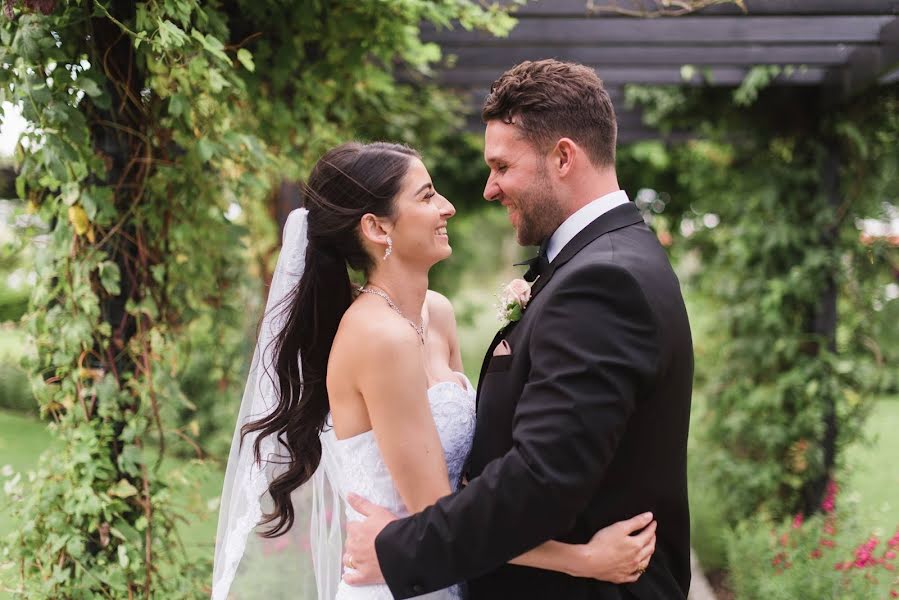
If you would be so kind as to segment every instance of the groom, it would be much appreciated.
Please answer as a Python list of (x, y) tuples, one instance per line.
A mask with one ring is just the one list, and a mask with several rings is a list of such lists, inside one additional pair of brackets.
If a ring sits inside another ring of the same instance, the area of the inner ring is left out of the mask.
[[(385, 581), (396, 598), (407, 598), (466, 581), (471, 599), (685, 599), (690, 582), (686, 455), (693, 363), (690, 329), (678, 281), (661, 246), (617, 181), (615, 169), (616, 120), (609, 96), (593, 69), (552, 59), (519, 64), (498, 78), (485, 102), (485, 158), (491, 170), (483, 196), (506, 207), (520, 244), (541, 246), (527, 276), (535, 281), (523, 317), (500, 330), (486, 352), (479, 383), (476, 433), (466, 472), (468, 485), (418, 514), (398, 520), (386, 511), (355, 497), (349, 502), (369, 519), (348, 527), (347, 549), (359, 574), (354, 583)], [(635, 584), (617, 585), (508, 564), (508, 560), (550, 539), (583, 544), (600, 528), (650, 510), (658, 522), (656, 551), (644, 573)]]

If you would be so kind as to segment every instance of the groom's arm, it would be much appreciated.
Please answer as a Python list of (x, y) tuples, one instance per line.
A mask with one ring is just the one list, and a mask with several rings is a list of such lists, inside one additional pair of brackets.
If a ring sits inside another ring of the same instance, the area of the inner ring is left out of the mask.
[(440, 589), (489, 571), (545, 541), (570, 531), (578, 514), (586, 507), (614, 454), (639, 394), (645, 393), (659, 360), (658, 330), (641, 288), (627, 271), (612, 265), (594, 265), (567, 274), (545, 304), (528, 349), (532, 367), (515, 412), (512, 449), (503, 457), (493, 461), (467, 487), (412, 516), (389, 524), (377, 537), (375, 544), (381, 571), (394, 596), (404, 598)]

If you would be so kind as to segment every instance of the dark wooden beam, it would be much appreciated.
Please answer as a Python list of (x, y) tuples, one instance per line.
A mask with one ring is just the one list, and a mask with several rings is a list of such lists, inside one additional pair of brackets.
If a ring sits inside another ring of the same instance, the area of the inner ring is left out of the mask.
[(834, 87), (838, 90), (840, 98), (847, 98), (855, 95), (874, 85), (888, 83), (898, 77), (899, 67), (899, 18), (893, 18), (890, 22), (886, 23), (879, 33), (877, 45), (861, 47), (854, 50), (849, 56), (845, 64), (831, 69), (826, 75), (824, 83)]
[[(597, 73), (608, 87), (629, 84), (666, 85), (694, 85), (735, 86), (741, 84), (750, 69), (735, 67), (714, 67), (706, 69), (695, 69), (689, 79), (684, 79), (682, 69), (678, 67), (602, 67), (596, 69)], [(438, 76), (440, 82), (448, 86), (469, 88), (482, 85), (486, 90), (501, 74), (504, 69), (491, 67), (460, 67), (441, 72)], [(781, 76), (776, 79), (781, 85), (816, 85), (822, 82), (827, 71), (822, 68), (797, 69), (791, 76)]]
[(793, 44), (812, 43), (868, 43), (877, 41), (881, 28), (895, 18), (891, 16), (747, 17), (682, 17), (675, 19), (578, 19), (557, 18), (522, 19), (507, 38), (496, 38), (485, 32), (457, 30), (437, 30), (431, 25), (422, 25), (422, 36), (425, 40), (441, 43), (459, 44), (480, 43), (501, 47), (532, 44), (570, 46), (621, 44), (639, 44), (649, 46), (694, 46), (708, 44), (785, 43)]
[(548, 46), (528, 45), (509, 47), (501, 47), (446, 43), (443, 47), (444, 54), (455, 56), (455, 64), (460, 67), (491, 66), (506, 68), (523, 61), (550, 58), (585, 64), (608, 66), (652, 66), (693, 64), (698, 65), (747, 66), (766, 64), (788, 65), (831, 66), (845, 63), (849, 56), (861, 46), (841, 43), (801, 45), (724, 45), (712, 48), (708, 46), (673, 46), (669, 47), (636, 45), (596, 46)]
[[(735, 4), (726, 4), (713, 6), (691, 14), (701, 16), (743, 15), (766, 16), (788, 15), (811, 16), (872, 15), (899, 14), (899, 0), (744, 0), (747, 8), (746, 14)], [(616, 6), (628, 9), (643, 10), (661, 5), (660, 1), (650, 2), (643, 0), (539, 0), (520, 7), (514, 13), (520, 18), (553, 16), (566, 17), (574, 17), (598, 14), (604, 17), (614, 16), (615, 13), (594, 10)], [(510, 0), (503, 0), (500, 4), (511, 5)]]

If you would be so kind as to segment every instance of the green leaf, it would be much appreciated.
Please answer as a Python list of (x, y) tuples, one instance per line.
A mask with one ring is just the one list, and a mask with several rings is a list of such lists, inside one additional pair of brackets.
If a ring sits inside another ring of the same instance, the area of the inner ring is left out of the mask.
[(112, 296), (117, 296), (121, 293), (120, 284), (120, 271), (118, 266), (115, 262), (109, 261), (104, 261), (98, 265), (99, 276), (102, 287)]
[(211, 68), (207, 70), (207, 75), (210, 88), (214, 93), (219, 93), (224, 89), (231, 86), (230, 82), (222, 75), (220, 70), (215, 68)]
[(189, 39), (184, 31), (170, 20), (166, 19), (159, 22), (158, 27), (159, 38), (163, 46), (170, 46), (179, 48), (183, 46)]
[(244, 66), (244, 68), (251, 72), (254, 72), (255, 67), (252, 54), (247, 50), (243, 48), (239, 48), (237, 52), (237, 58), (240, 63)]
[(124, 541), (128, 541), (136, 544), (141, 542), (142, 538), (141, 533), (126, 521), (119, 519), (115, 527), (110, 527), (110, 533), (119, 539)]
[(140, 471), (140, 466), (143, 459), (142, 453), (138, 447), (134, 445), (126, 445), (119, 456), (119, 460), (118, 460), (120, 468), (129, 474), (138, 475)]
[(86, 95), (92, 98), (100, 96), (103, 92), (99, 85), (92, 79), (85, 76), (80, 76), (76, 82)]
[(84, 553), (85, 549), (85, 545), (83, 540), (79, 537), (74, 537), (69, 539), (66, 545), (66, 550), (68, 554), (77, 559), (82, 557)]
[(107, 491), (108, 495), (121, 498), (126, 498), (134, 496), (138, 494), (138, 490), (126, 479), (122, 478), (113, 486)]
[(117, 551), (119, 565), (123, 568), (128, 568), (130, 562), (125, 545), (119, 545)]
[(204, 34), (195, 28), (192, 32), (192, 36), (200, 42), (204, 49), (217, 58), (225, 62), (231, 62), (224, 50), (224, 44), (217, 38), (210, 34)]
[(169, 98), (168, 109), (170, 115), (179, 116), (187, 114), (190, 109), (190, 102), (185, 95), (176, 93)]
[(207, 138), (203, 137), (197, 141), (197, 151), (201, 161), (205, 163), (209, 161), (215, 153), (216, 149), (216, 145)]
[(77, 183), (68, 183), (62, 186), (62, 190), (61, 197), (64, 203), (68, 206), (73, 206), (79, 199), (79, 187)]

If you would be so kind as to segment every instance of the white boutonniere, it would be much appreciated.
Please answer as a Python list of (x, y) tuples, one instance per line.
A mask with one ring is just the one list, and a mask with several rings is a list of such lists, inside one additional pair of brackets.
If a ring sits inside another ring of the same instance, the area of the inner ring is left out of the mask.
[(532, 284), (522, 279), (514, 279), (503, 288), (499, 297), (498, 312), (498, 318), (505, 325), (520, 319), (531, 297), (531, 288)]

